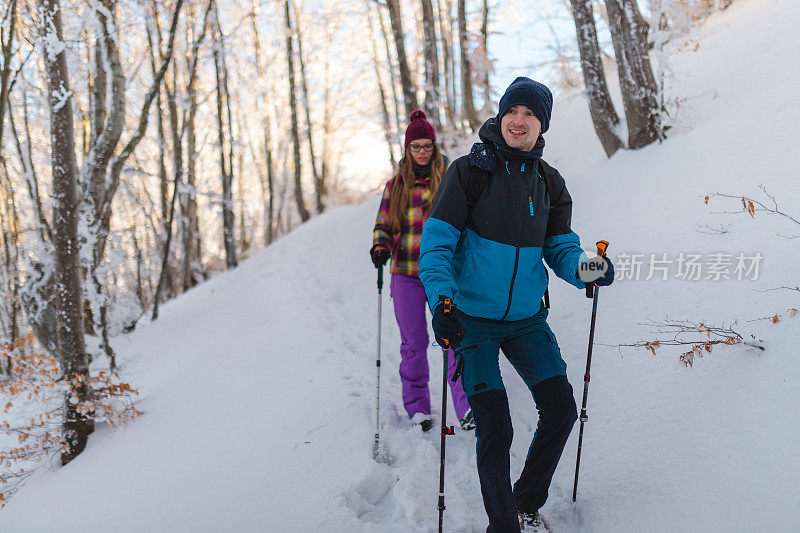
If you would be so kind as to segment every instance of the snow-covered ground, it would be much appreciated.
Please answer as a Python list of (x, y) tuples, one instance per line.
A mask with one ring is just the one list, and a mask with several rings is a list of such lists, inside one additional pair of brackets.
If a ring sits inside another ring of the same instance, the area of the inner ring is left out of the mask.
[[(544, 156), (565, 175), (575, 205), (573, 225), (588, 247), (601, 238), (611, 241), (610, 255), (665, 253), (674, 261), (682, 253), (763, 255), (757, 281), (675, 279), (677, 264), (669, 265), (669, 280), (621, 280), (601, 292), (578, 501), (570, 502), (577, 434), (574, 430), (543, 510), (553, 531), (800, 531), (800, 427), (792, 418), (800, 393), (800, 317), (790, 318), (785, 310), (800, 307), (797, 291), (759, 291), (796, 283), (797, 241), (781, 237), (800, 233), (800, 228), (776, 216), (717, 213), (741, 208), (738, 199), (703, 198), (713, 192), (758, 196), (762, 183), (787, 213), (800, 215), (796, 161), (800, 128), (799, 2), (795, 0), (739, 0), (690, 36), (701, 46), (672, 56), (673, 94), (681, 99), (678, 122), (665, 143), (605, 159), (591, 127), (585, 102), (579, 94), (557, 102)], [(77, 531), (172, 532), (435, 531), (437, 524), (438, 434), (423, 434), (404, 417), (397, 371), (399, 338), (387, 289), (384, 294), (381, 434), (390, 462), (381, 465), (370, 458), (374, 427), (376, 297), (375, 272), (367, 257), (377, 198), (356, 207), (338, 208), (316, 218), (265, 251), (165, 306), (160, 319), (114, 341), (127, 379), (142, 390), (144, 416), (125, 427), (95, 432), (85, 452), (67, 467), (40, 472), (0, 512), (1, 532)], [(679, 361), (680, 347), (660, 347), (654, 355), (644, 349), (614, 346), (658, 337), (640, 322), (668, 318), (719, 324), (738, 321), (737, 330), (764, 340), (765, 352), (743, 347), (718, 347), (687, 369)], [(475, 466), (473, 433), (458, 431), (447, 443), (447, 531), (483, 531), (486, 524)], [(582, 293), (552, 278), (550, 323), (557, 336), (578, 401), (582, 390), (591, 303)], [(528, 391), (507, 363), (503, 366), (515, 430), (511, 475), (519, 472), (538, 418)], [(438, 407), (441, 390), (441, 350), (430, 347), (432, 404)], [(725, 224), (728, 232), (709, 235), (703, 227)], [(784, 312), (782, 321), (752, 320)]]

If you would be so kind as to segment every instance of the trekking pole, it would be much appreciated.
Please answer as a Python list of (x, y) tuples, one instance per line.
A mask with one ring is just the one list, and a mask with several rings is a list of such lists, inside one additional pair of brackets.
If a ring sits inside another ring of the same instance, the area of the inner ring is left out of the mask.
[[(580, 461), (582, 446), (584, 423), (588, 420), (587, 413), (587, 401), (593, 343), (599, 288), (593, 283), (586, 283), (586, 296), (593, 299), (586, 369), (584, 377), (584, 385), (582, 405), (580, 417), (580, 426), (575, 475), (572, 502), (576, 501)], [(605, 257), (609, 242), (601, 240), (596, 243), (598, 256)]]
[(376, 360), (377, 374), (376, 405), (376, 427), (373, 448), (373, 459), (377, 461), (379, 457), (379, 440), (380, 396), (380, 378), (381, 356), (381, 323), (382, 301), (383, 275), (383, 264), (378, 268), (377, 277), (378, 305), (377, 348), (377, 356)]
[[(443, 373), (442, 406), (441, 432), (440, 453), (440, 474), (438, 504), (439, 514), (439, 533), (443, 532), (443, 515), (445, 508), (445, 480), (444, 476), (445, 468), (445, 454), (446, 436), (454, 434), (454, 426), (446, 426), (447, 402), (447, 379), (448, 363), (449, 339), (443, 339)], [(443, 308), (445, 316), (450, 316), (452, 309), (452, 303), (450, 298), (444, 298), (443, 303)]]

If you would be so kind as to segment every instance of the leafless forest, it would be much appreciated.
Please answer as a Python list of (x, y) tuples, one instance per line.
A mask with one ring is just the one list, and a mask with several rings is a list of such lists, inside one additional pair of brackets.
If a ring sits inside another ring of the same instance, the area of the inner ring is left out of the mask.
[[(0, 258), (0, 343), (0, 375), (6, 384), (18, 378), (32, 355), (46, 353), (56, 361), (63, 402), (61, 460), (66, 463), (82, 451), (98, 415), (90, 364), (101, 360), (115, 370), (114, 336), (134, 328), (142, 317), (158, 318), (159, 305), (224, 269), (229, 269), (329, 206), (357, 200), (363, 192), (347, 181), (359, 159), (359, 139), (379, 135), (386, 144), (386, 164), (394, 166), (402, 156), (402, 133), (411, 110), (424, 108), (446, 144), (475, 129), (494, 112), (492, 37), (510, 13), (504, 2), (484, 0), (352, 0), (3, 0), (0, 4)], [(569, 44), (557, 43), (545, 58), (520, 58), (520, 64), (551, 64), (556, 88), (584, 90), (597, 134), (609, 158), (619, 149), (635, 149), (663, 139), (667, 131), (662, 86), (664, 73), (650, 64), (676, 28), (726, 5), (718, 0), (629, 0), (539, 0), (576, 22)], [(615, 62), (624, 107), (618, 114), (609, 96), (606, 74)]]

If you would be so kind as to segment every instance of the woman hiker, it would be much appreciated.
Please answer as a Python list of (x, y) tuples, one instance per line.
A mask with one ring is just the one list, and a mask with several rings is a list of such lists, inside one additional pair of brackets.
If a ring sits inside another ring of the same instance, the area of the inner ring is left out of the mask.
[[(402, 340), (400, 350), (402, 360), (399, 368), (404, 406), (410, 418), (421, 425), (423, 432), (432, 428), (427, 350), (429, 343), (426, 314), (426, 293), (420, 280), (418, 263), (422, 230), (447, 165), (436, 142), (436, 133), (423, 111), (417, 110), (411, 113), (404, 141), (404, 154), (394, 175), (386, 184), (374, 227), (373, 242), (370, 255), (376, 268), (381, 268), (392, 256), (390, 291)], [(448, 378), (455, 410), (463, 429), (474, 429), (473, 417), (459, 379), (454, 382)], [(456, 367), (453, 351), (449, 351), (448, 358), (448, 374), (451, 379)]]

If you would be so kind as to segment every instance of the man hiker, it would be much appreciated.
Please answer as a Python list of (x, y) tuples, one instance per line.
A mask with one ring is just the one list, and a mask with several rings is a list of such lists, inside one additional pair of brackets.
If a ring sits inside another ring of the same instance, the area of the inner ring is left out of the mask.
[[(549, 127), (553, 99), (547, 86), (521, 76), (509, 86), (499, 102), (499, 114), (485, 122), (478, 133), (482, 143), (476, 143), (469, 154), (455, 160), (443, 178), (422, 235), (419, 271), (433, 315), (432, 325), (438, 342), (448, 341), (457, 348), (463, 373), (460, 378), (476, 423), (477, 465), (484, 504), (489, 520), (488, 532), (520, 531), (521, 525), (538, 522), (538, 510), (544, 505), (555, 470), (578, 413), (557, 341), (546, 320), (548, 311), (542, 301), (549, 279), (542, 258), (560, 279), (584, 290), (578, 268), (588, 260), (571, 225), (572, 201), (560, 173), (541, 159), (545, 143), (542, 135)], [(499, 369), (499, 349), (503, 352), (530, 390), (540, 417), (521, 475), (511, 489), (509, 454), (513, 433), (508, 401)], [(597, 285), (610, 285), (613, 280), (613, 267), (607, 258)], [(450, 297), (455, 310), (446, 316), (441, 301)]]

